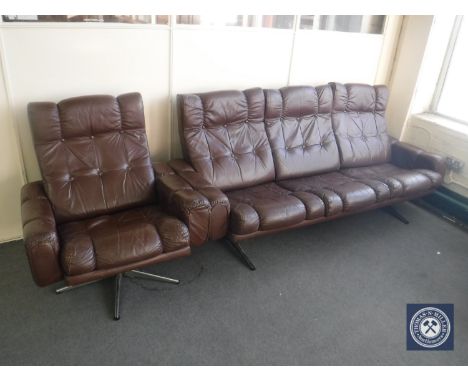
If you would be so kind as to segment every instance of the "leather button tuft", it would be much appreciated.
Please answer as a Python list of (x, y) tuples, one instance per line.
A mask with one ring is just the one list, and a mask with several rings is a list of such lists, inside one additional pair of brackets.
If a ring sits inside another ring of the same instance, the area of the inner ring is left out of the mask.
[(91, 138), (89, 139), (92, 139), (93, 141), (94, 137), (93, 135), (89, 137)]
[(62, 137), (61, 142), (64, 142), (66, 140), (63, 138)]
[(123, 134), (124, 132), (125, 131), (121, 130), (120, 129), (119, 134)]
[(74, 177), (70, 177), (69, 180), (70, 181), (74, 181)]

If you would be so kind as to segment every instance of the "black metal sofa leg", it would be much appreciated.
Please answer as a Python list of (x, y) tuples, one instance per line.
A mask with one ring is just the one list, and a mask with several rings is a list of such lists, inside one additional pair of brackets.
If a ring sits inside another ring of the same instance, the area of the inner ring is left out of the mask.
[(256, 270), (255, 266), (247, 255), (242, 248), (239, 243), (235, 241), (228, 238), (225, 238), (226, 242), (234, 249), (241, 259), (247, 266), (252, 271)]
[(396, 210), (394, 206), (386, 206), (388, 207), (384, 207), (384, 210), (391, 215), (405, 224), (409, 224), (409, 221), (401, 214)]

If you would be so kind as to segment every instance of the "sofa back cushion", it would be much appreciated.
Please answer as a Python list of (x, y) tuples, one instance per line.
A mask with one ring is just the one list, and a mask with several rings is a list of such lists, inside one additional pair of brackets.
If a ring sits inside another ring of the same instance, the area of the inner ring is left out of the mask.
[(341, 162), (341, 167), (356, 167), (387, 162), (390, 158), (390, 138), (387, 133), (384, 115), (388, 97), (388, 90), (384, 85), (374, 86), (359, 84), (346, 84), (332, 83), (334, 95), (332, 118), (332, 123), (339, 149)]
[(178, 95), (179, 123), (179, 129), (184, 155), (196, 170), (211, 184), (223, 190), (228, 190), (250, 186), (267, 182), (273, 180), (275, 176), (271, 149), (266, 135), (264, 118), (265, 102), (263, 91), (259, 88), (242, 91), (223, 91), (198, 94)]
[(339, 169), (340, 163), (339, 154), (331, 123), (331, 115), (333, 99), (333, 94), (330, 84), (316, 88), (307, 86), (297, 86), (287, 87), (277, 90), (265, 90), (266, 106), (265, 119), (267, 132), (272, 150), (276, 173), (277, 180), (305, 176)]
[(154, 175), (148, 149), (145, 127), (143, 105), (140, 93), (129, 93), (116, 98), (104, 95), (79, 97), (63, 100), (57, 104), (48, 102), (35, 102), (28, 105), (29, 118), (36, 152), (46, 192), (52, 204), (57, 220), (61, 222), (90, 217), (154, 201)]

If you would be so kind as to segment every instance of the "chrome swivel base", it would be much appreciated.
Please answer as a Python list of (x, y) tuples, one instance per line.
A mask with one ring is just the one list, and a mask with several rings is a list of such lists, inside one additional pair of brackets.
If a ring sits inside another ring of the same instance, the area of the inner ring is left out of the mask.
[[(144, 272), (137, 270), (133, 270), (123, 273), (117, 274), (115, 277), (115, 285), (114, 308), (114, 320), (120, 320), (120, 301), (122, 276), (131, 277), (140, 277), (162, 282), (166, 282), (170, 283), (179, 284), (180, 282), (179, 280), (171, 278), (150, 273)], [(57, 289), (55, 293), (59, 294), (88, 285), (101, 281), (102, 280), (97, 280), (85, 283), (71, 286), (67, 286)]]

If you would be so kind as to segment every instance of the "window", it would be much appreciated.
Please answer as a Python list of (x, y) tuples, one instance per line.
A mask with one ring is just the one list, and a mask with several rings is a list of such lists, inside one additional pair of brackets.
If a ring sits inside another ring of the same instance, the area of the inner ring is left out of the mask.
[(294, 16), (292, 15), (264, 15), (262, 18), (262, 26), (266, 28), (292, 29), (294, 25)]
[(313, 15), (302, 15), (300, 19), (300, 29), (315, 29), (315, 28), (317, 17)]
[[(107, 23), (145, 24), (152, 24), (152, 16), (148, 15), (3, 15), (1, 19), (5, 22), (84, 22)], [(154, 17), (156, 24), (168, 25), (169, 16), (165, 15), (158, 15)]]
[(468, 57), (466, 54), (466, 48), (468, 45), (468, 28), (467, 21), (461, 16), (457, 16), (455, 22), (451, 39), (449, 44), (441, 73), (439, 79), (433, 102), (432, 111), (437, 113), (468, 124), (468, 108), (463, 93), (463, 86), (468, 83)]
[(176, 23), (179, 24), (193, 25), (216, 26), (242, 26), (243, 24), (244, 16), (240, 15), (184, 15), (176, 15)]
[(307, 15), (302, 15), (300, 21), (300, 29), (316, 29), (333, 31), (361, 33), (382, 34), (385, 23), (385, 16), (381, 15), (323, 15), (319, 16)]

